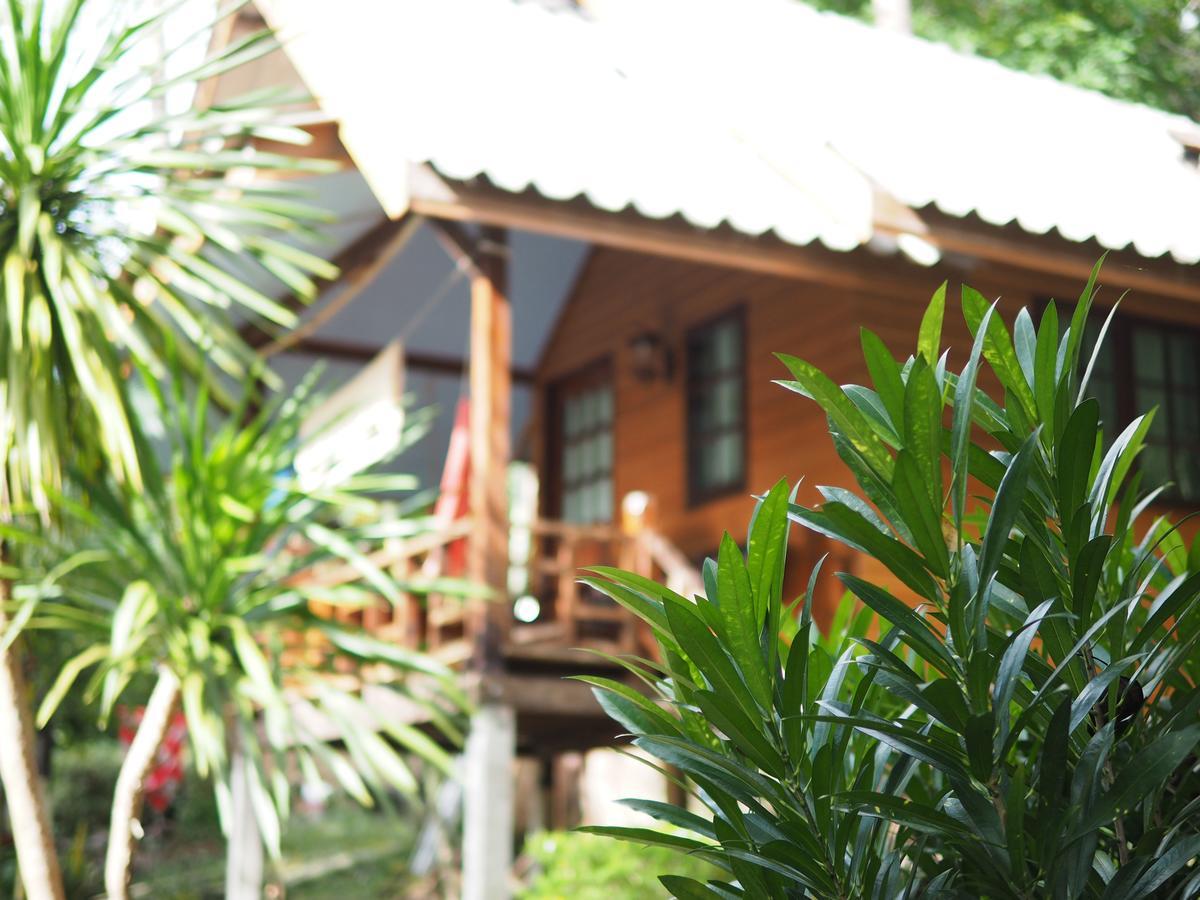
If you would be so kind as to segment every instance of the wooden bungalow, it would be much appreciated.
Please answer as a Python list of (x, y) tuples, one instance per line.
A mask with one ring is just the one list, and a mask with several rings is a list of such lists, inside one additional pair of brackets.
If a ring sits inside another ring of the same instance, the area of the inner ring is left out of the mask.
[[(389, 548), (388, 564), (437, 570), (450, 543), (466, 540), (465, 571), (507, 600), (463, 605), (444, 601), (366, 614), (371, 628), (457, 658), (480, 703), (467, 755), (464, 897), (504, 897), (512, 850), (514, 754), (537, 756), (552, 784), (557, 754), (612, 741), (615, 731), (583, 688), (562, 676), (604, 664), (575, 650), (639, 651), (642, 638), (630, 619), (574, 582), (578, 566), (602, 562), (632, 566), (688, 591), (724, 529), (741, 533), (756, 493), (783, 476), (805, 479), (804, 500), (815, 499), (814, 485), (848, 483), (816, 407), (775, 386), (777, 350), (806, 357), (843, 382), (862, 380), (859, 327), (873, 328), (900, 357), (910, 352), (923, 306), (939, 282), (968, 283), (1002, 300), (1002, 312), (1076, 294), (1098, 256), (1109, 250), (1100, 305), (1129, 292), (1095, 382), (1111, 422), (1152, 404), (1162, 407), (1143, 466), (1175, 480), (1174, 505), (1200, 501), (1200, 125), (813, 10), (791, 0), (258, 0), (233, 28), (277, 28), (287, 51), (210, 90), (206, 103), (244, 88), (294, 79), (317, 98), (303, 119), (318, 152), (345, 160), (343, 172), (314, 184), (343, 217), (332, 235), (343, 272), (292, 337), (254, 336), (287, 375), (325, 357), (348, 375), (399, 334), (404, 340), (410, 381), (447, 409), (423, 464), (436, 476), (453, 430), (456, 395), (469, 406), (466, 514), (433, 539)], [(510, 462), (524, 459), (537, 477), (537, 514), (510, 517)], [(797, 531), (791, 565), (797, 584), (827, 545)], [(967, 329), (951, 314), (951, 354), (962, 364)], [(816, 613), (827, 620), (840, 596), (826, 584)], [(838, 568), (863, 570), (864, 561), (835, 551)]]

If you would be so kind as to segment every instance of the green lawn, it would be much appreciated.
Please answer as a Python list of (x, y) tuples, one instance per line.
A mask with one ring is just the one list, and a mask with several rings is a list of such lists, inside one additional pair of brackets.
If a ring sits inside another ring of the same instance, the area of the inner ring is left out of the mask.
[[(283, 859), (278, 865), (268, 864), (268, 881), (285, 887), (288, 900), (347, 900), (351, 899), (378, 900), (403, 896), (413, 828), (402, 814), (366, 810), (350, 802), (335, 802), (319, 817), (298, 813), (292, 817), (285, 837)], [(135, 879), (137, 895), (168, 900), (207, 900), (223, 896), (224, 846), (217, 832), (201, 833), (189, 828), (144, 854)]]

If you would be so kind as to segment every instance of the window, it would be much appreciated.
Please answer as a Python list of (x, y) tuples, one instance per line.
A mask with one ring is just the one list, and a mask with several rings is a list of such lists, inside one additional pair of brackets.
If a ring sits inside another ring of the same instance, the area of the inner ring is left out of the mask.
[[(1118, 396), (1118, 366), (1117, 354), (1118, 342), (1113, 334), (1117, 329), (1118, 320), (1114, 319), (1107, 338), (1096, 359), (1089, 382), (1089, 395), (1099, 400), (1100, 416), (1106, 442), (1111, 441), (1132, 416), (1122, 416)], [(1101, 316), (1093, 314), (1085, 324), (1084, 338), (1080, 356), (1080, 371), (1084, 371), (1091, 360), (1103, 321)]]
[[(1167, 496), (1173, 500), (1200, 501), (1200, 331), (1176, 324), (1144, 320), (1118, 314), (1110, 326), (1107, 339), (1097, 358), (1089, 384), (1089, 394), (1099, 401), (1105, 440), (1110, 441), (1137, 415), (1158, 407), (1139, 460), (1146, 484), (1172, 483)], [(1080, 365), (1086, 367), (1107, 311), (1097, 310), (1087, 325)]]
[(686, 345), (687, 399), (687, 464), (690, 501), (694, 504), (743, 488), (745, 479), (745, 353), (744, 316), (739, 309), (694, 328), (688, 333)]
[(558, 431), (559, 514), (566, 522), (587, 523), (611, 521), (613, 514), (613, 391), (608, 366), (595, 367), (559, 385)]

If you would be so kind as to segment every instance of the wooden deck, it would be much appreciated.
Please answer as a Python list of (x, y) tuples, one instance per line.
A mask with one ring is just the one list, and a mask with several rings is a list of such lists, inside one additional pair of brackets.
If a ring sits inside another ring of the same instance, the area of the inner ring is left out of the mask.
[[(606, 664), (591, 651), (612, 655), (653, 652), (648, 632), (636, 618), (578, 578), (588, 566), (612, 565), (651, 577), (686, 595), (701, 590), (700, 575), (688, 559), (653, 529), (602, 525), (583, 525), (539, 519), (526, 526), (512, 526), (528, 535), (528, 555), (510, 565), (510, 582), (524, 587), (514, 596), (464, 597), (446, 587), (466, 584), (461, 566), (472, 529), (465, 519), (448, 528), (392, 542), (367, 556), (374, 565), (389, 572), (404, 589), (396, 605), (380, 597), (374, 606), (352, 611), (311, 600), (314, 610), (335, 620), (362, 626), (374, 636), (410, 649), (426, 650), (449, 665), (473, 669), (488, 620), (500, 627), (499, 653), (506, 671), (573, 669)], [(328, 587), (361, 580), (361, 573), (351, 565), (339, 564), (317, 567), (295, 582), (297, 587)], [(522, 596), (527, 609), (537, 610), (531, 621), (519, 621), (513, 614), (513, 600)]]
[[(518, 596), (537, 600), (538, 616), (530, 623), (516, 620), (511, 597), (465, 598), (436, 590), (448, 578), (457, 581), (471, 531), (468, 522), (389, 544), (369, 555), (372, 563), (390, 572), (406, 589), (397, 605), (380, 598), (370, 609), (349, 610), (310, 600), (315, 611), (332, 619), (364, 628), (376, 637), (410, 649), (425, 650), (461, 672), (461, 685), (476, 702), (508, 705), (515, 712), (517, 753), (540, 757), (612, 743), (619, 728), (603, 713), (587, 685), (567, 678), (570, 674), (595, 673), (624, 680), (627, 674), (608, 657), (629, 654), (653, 657), (656, 649), (646, 626), (608, 598), (577, 580), (583, 568), (595, 565), (615, 565), (652, 578), (687, 596), (701, 590), (700, 574), (679, 551), (652, 529), (537, 520), (513, 530), (527, 532), (529, 554), (512, 568), (510, 581), (526, 587)], [(386, 688), (395, 673), (345, 665), (338, 676), (359, 684), (373, 718), (420, 725), (428, 721), (427, 709)], [(296, 587), (327, 587), (361, 581), (360, 572), (352, 566), (325, 564), (295, 580)], [(335, 737), (338, 729), (301, 701), (298, 714), (313, 735)], [(487, 661), (481, 651), (489, 620), (502, 634), (497, 659)], [(320, 634), (303, 636), (303, 647), (290, 651), (311, 653), (318, 659), (327, 649)]]

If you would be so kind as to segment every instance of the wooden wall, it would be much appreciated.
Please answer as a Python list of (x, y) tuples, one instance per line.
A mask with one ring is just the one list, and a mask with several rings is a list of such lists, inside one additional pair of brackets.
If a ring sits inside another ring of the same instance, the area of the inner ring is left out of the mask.
[[(750, 493), (764, 490), (781, 477), (804, 479), (801, 500), (816, 502), (815, 484), (853, 485), (850, 477), (833, 450), (824, 419), (815, 404), (772, 383), (788, 373), (772, 354), (783, 351), (812, 361), (841, 384), (866, 379), (859, 343), (861, 325), (876, 331), (900, 360), (913, 352), (919, 322), (929, 296), (942, 280), (950, 281), (944, 339), (951, 347), (951, 366), (963, 366), (971, 343), (958, 304), (959, 286), (964, 280), (990, 297), (1001, 296), (1005, 317), (1047, 295), (1073, 300), (1083, 285), (1071, 279), (1045, 278), (990, 265), (966, 271), (942, 267), (925, 269), (859, 252), (844, 255), (850, 287), (790, 280), (598, 247), (590, 257), (550, 339), (538, 370), (532, 445), (536, 461), (546, 454), (539, 423), (544, 419), (549, 387), (554, 381), (609, 355), (613, 361), (615, 385), (615, 504), (630, 490), (646, 490), (656, 499), (658, 527), (685, 552), (696, 559), (713, 551), (725, 529), (741, 541), (753, 506)], [(695, 506), (688, 504), (685, 452), (684, 336), (689, 327), (740, 304), (745, 309), (748, 385), (747, 490)], [(628, 346), (632, 337), (647, 330), (662, 334), (674, 352), (675, 370), (672, 380), (641, 383), (632, 374)], [(799, 592), (816, 557), (831, 547), (795, 528), (788, 588)], [(1142, 296), (1125, 301), (1128, 309), (1200, 324), (1200, 311), (1179, 301)], [(829, 617), (841, 590), (828, 578), (815, 609), (819, 621)], [(836, 551), (829, 571), (853, 568), (877, 575), (844, 551)], [(1113, 302), (1117, 293), (1104, 291), (1098, 302)]]

